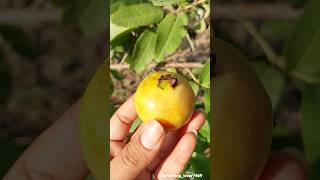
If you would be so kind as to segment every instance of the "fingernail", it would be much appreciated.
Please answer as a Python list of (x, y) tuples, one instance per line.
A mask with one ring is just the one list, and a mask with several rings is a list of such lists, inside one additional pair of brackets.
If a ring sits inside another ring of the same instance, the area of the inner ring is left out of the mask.
[(144, 128), (140, 138), (141, 138), (141, 143), (146, 149), (151, 150), (156, 146), (161, 138), (164, 134), (165, 132), (163, 128), (160, 123), (154, 120), (146, 124)]

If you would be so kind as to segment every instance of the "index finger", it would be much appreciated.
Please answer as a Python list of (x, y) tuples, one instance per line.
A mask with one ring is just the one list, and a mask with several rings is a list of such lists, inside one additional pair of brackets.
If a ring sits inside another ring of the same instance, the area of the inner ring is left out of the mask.
[(137, 117), (137, 113), (134, 106), (134, 96), (132, 96), (124, 103), (123, 103), (113, 115), (110, 120), (110, 140), (113, 141), (123, 141), (127, 136), (129, 132), (131, 126), (133, 122)]

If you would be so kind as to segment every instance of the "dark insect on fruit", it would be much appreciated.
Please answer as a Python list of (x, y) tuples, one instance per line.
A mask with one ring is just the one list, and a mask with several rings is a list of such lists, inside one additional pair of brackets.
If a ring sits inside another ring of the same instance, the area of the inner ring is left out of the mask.
[(162, 89), (163, 89), (160, 85), (161, 81), (165, 81), (166, 80), (170, 81), (170, 85), (173, 89), (174, 88), (177, 86), (177, 81), (178, 81), (176, 76), (172, 74), (166, 74), (164, 75), (160, 75), (162, 76), (158, 79), (157, 84), (157, 86)]

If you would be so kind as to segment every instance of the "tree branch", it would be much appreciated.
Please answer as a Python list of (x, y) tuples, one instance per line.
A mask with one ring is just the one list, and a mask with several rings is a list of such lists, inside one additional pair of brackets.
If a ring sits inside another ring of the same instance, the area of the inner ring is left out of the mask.
[(300, 14), (302, 10), (303, 9), (295, 9), (288, 4), (282, 3), (240, 3), (236, 4), (213, 4), (213, 13), (214, 19), (237, 19), (239, 18), (257, 20), (270, 19), (293, 20), (297, 18)]
[(259, 33), (255, 26), (250, 22), (245, 20), (241, 20), (241, 24), (242, 23), (249, 33), (258, 44), (264, 52), (270, 64), (280, 69), (285, 70), (286, 66), (286, 65), (283, 58), (274, 51), (274, 50), (269, 44), (266, 39), (263, 38)]
[(62, 11), (56, 10), (46, 10), (48, 11), (42, 10), (30, 9), (24, 10), (20, 10), (16, 9), (14, 10), (1, 10), (0, 13), (0, 22), (1, 24), (22, 25), (31, 25), (40, 23), (57, 22), (61, 20), (62, 16)]

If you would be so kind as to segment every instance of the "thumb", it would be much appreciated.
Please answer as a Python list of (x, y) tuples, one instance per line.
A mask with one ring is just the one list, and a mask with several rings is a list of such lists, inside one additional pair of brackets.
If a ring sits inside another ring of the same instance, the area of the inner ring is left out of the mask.
[(113, 180), (118, 179), (125, 180), (134, 179), (144, 170), (146, 166), (148, 166), (157, 154), (160, 148), (164, 138), (165, 132), (164, 128), (162, 127), (160, 123), (154, 120), (144, 126), (143, 130), (138, 134), (122, 149), (120, 153), (115, 156), (110, 163), (110, 179)]

